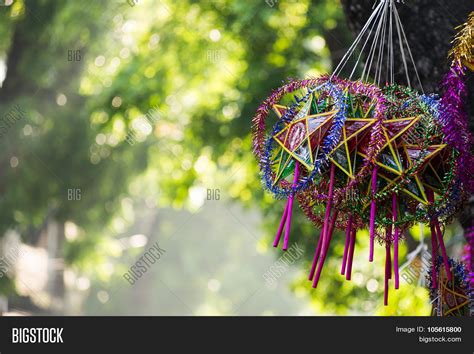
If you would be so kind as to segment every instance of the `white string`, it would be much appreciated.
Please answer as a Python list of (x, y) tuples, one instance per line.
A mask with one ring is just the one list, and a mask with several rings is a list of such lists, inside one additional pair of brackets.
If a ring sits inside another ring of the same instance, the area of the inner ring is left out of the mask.
[(369, 25), (373, 18), (377, 15), (379, 10), (380, 10), (382, 3), (380, 3), (376, 10), (375, 10), (369, 18), (359, 34), (352, 45), (351, 45), (339, 64), (334, 71), (333, 75), (331, 75), (331, 77), (340, 71), (344, 66), (347, 62), (357, 46), (365, 32), (366, 32)]
[[(411, 87), (410, 75), (408, 69), (408, 59), (410, 59), (422, 92), (424, 93), (419, 74), (416, 67), (413, 57), (395, 2), (400, 3), (405, 1), (401, 0), (379, 0), (378, 5), (375, 1), (373, 8), (375, 8), (359, 34), (339, 63), (331, 76), (339, 75), (342, 70), (349, 61), (366, 33), (368, 33), (349, 77), (351, 81), (364, 52), (368, 48), (367, 44), (372, 40), (360, 78), (363, 81), (367, 82), (373, 71), (373, 83), (379, 85), (382, 79), (384, 61), (386, 66), (385, 75), (386, 83), (394, 84), (395, 80), (395, 64), (394, 43), (393, 39), (394, 35), (394, 23), (396, 30), (396, 34), (398, 38), (402, 64), (406, 75), (407, 86)], [(405, 44), (406, 45), (408, 56), (405, 52)]]
[[(383, 17), (383, 15), (379, 20), (379, 21), (375, 35), (374, 41), (372, 43), (371, 49), (370, 49), (368, 57), (364, 67), (363, 72), (361, 77), (363, 81), (367, 81), (369, 74), (371, 70), (373, 60), (375, 51), (379, 38)], [(384, 14), (385, 12), (385, 4), (384, 0), (382, 0), (380, 4), (384, 4)]]
[(390, 27), (389, 31), (390, 43), (389, 48), (390, 54), (389, 52), (390, 58), (390, 63), (387, 68), (390, 68), (390, 84), (394, 83), (394, 61), (393, 40), (393, 26), (392, 22), (393, 16), (393, 3), (391, 3), (390, 6)]
[(395, 15), (396, 22), (395, 20), (395, 22), (398, 36), (399, 42), (400, 50), (402, 57), (402, 62), (404, 66), (407, 82), (407, 86), (410, 87), (411, 87), (410, 77), (409, 76), (407, 64), (404, 49), (403, 42), (401, 34), (400, 23)]
[(422, 84), (413, 57), (405, 32), (399, 16), (398, 11), (394, 5), (394, 13), (397, 20), (405, 41), (409, 55), (413, 65), (416, 76), (422, 92), (424, 95), (424, 92)]
[[(376, 30), (373, 41), (372, 41), (368, 56), (367, 57), (363, 70), (361, 77), (364, 82), (365, 74), (365, 73), (370, 62), (370, 67), (372, 62), (373, 54), (376, 44), (378, 40), (378, 36), (380, 31), (381, 20), (383, 17), (384, 11), (382, 11), (376, 27)], [(369, 70), (370, 72), (370, 68), (369, 66)]]
[(354, 51), (357, 45), (369, 26), (374, 17), (377, 15), (383, 4), (383, 2), (381, 2), (373, 12), (357, 37), (344, 56), (341, 60), (331, 76), (331, 78), (335, 75), (340, 72), (347, 62)]
[(381, 40), (381, 44), (379, 47), (379, 53), (377, 63), (376, 70), (374, 78), (374, 83), (376, 82), (378, 86), (380, 84), (380, 80), (382, 69), (384, 50), (385, 45), (385, 41), (386, 35), (385, 37), (387, 18), (387, 11), (385, 11), (384, 16), (382, 28)]
[(380, 17), (382, 13), (380, 10), (377, 14), (376, 18), (372, 25), (361, 50), (358, 57), (353, 69), (349, 77), (349, 80), (351, 80), (359, 63), (365, 48), (369, 40), (377, 22), (379, 15)]

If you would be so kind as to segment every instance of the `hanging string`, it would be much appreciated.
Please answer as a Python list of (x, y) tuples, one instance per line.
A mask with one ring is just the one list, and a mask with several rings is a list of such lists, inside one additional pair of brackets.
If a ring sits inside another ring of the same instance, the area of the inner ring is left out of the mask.
[(386, 34), (387, 12), (388, 11), (385, 11), (384, 16), (382, 27), (381, 40), (381, 44), (378, 49), (378, 58), (376, 68), (376, 72), (374, 78), (374, 83), (376, 82), (378, 86), (380, 83), (380, 77), (382, 72), (383, 58), (385, 44)]
[(373, 42), (367, 58), (364, 67), (361, 77), (362, 81), (367, 81), (372, 67), (372, 64), (375, 52), (381, 31), (383, 20), (384, 19), (386, 14), (387, 4), (382, 0), (381, 4), (383, 4), (383, 16), (380, 17), (379, 21)]
[[(400, 30), (407, 48), (408, 53), (410, 57), (418, 83), (423, 94), (424, 94), (424, 90), (420, 79), (418, 71), (416, 67), (410, 47), (400, 18), (396, 6), (393, 6), (394, 14), (396, 19), (397, 29), (397, 30), (399, 34), (399, 41), (402, 47), (402, 54), (404, 58), (403, 42), (400, 36)], [(409, 77), (408, 72), (406, 61), (404, 63), (407, 76), (407, 78)], [(411, 87), (410, 85), (407, 86)]]
[(330, 77), (338, 76), (354, 54), (356, 49), (362, 42), (362, 37), (366, 37), (348, 79), (352, 79), (358, 67), (363, 54), (367, 54), (360, 78), (363, 82), (369, 82), (370, 76), (373, 83), (380, 86), (383, 77), (387, 84), (394, 84), (395, 80), (395, 54), (394, 35), (398, 38), (401, 63), (405, 73), (406, 81), (406, 85), (411, 88), (413, 83), (410, 78), (409, 65), (412, 66), (418, 83), (422, 92), (424, 93), (419, 74), (415, 64), (411, 50), (395, 3), (404, 3), (404, 0), (380, 0), (374, 3), (374, 10), (353, 43), (343, 57)]
[[(378, 19), (383, 13), (384, 12), (380, 11), (382, 3), (380, 3), (379, 6), (377, 13), (374, 12), (372, 15), (376, 14), (375, 19), (366, 37), (366, 39), (355, 64), (349, 77), (349, 80), (352, 80), (352, 78), (356, 70), (364, 52), (366, 46), (369, 41), (369, 40), (374, 29), (376, 24), (378, 23)], [(373, 17), (370, 17), (368, 23), (372, 18)], [(363, 32), (360, 33), (363, 34)]]
[(393, 40), (393, 11), (392, 6), (393, 8), (393, 3), (390, 4), (391, 10), (390, 20), (389, 37), (389, 42), (390, 42), (389, 46), (390, 56), (389, 61), (390, 59), (390, 65), (389, 63), (388, 68), (390, 68), (390, 85), (394, 84), (394, 61)]
[[(378, 15), (381, 8), (382, 8), (383, 2), (380, 2), (379, 4), (373, 12), (359, 34), (354, 41), (339, 63), (331, 76), (332, 79), (334, 75), (338, 75), (344, 67), (354, 52), (354, 51), (357, 46), (370, 25), (373, 19)], [(374, 21), (375, 25), (376, 21)]]

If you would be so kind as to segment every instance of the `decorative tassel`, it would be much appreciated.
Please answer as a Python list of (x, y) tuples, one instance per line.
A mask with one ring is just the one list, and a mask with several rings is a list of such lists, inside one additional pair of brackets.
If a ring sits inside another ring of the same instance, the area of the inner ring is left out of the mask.
[(341, 275), (345, 275), (346, 266), (347, 262), (347, 257), (349, 246), (351, 230), (352, 230), (352, 217), (353, 219), (352, 213), (349, 217), (347, 224), (346, 231), (346, 236), (344, 250), (342, 263), (341, 270)]
[(287, 218), (288, 208), (289, 203), (287, 201), (280, 223), (273, 245), (273, 247), (278, 247), (282, 232), (283, 229)]
[(377, 178), (377, 172), (378, 168), (377, 165), (375, 165), (372, 172), (372, 183), (371, 185), (372, 197), (370, 213), (370, 242), (369, 261), (373, 263), (374, 251), (375, 229), (375, 222), (376, 206), (376, 202), (374, 198), (376, 192)]
[(314, 277), (314, 275), (319, 258), (320, 257), (322, 242), (324, 231), (324, 225), (320, 233), (320, 235), (315, 252), (313, 259), (312, 265), (308, 279), (310, 281), (312, 281)]
[[(443, 238), (443, 234), (440, 227), (437, 217), (433, 217), (431, 221), (431, 223), (434, 227), (435, 234), (442, 253), (443, 262), (444, 264), (448, 280), (452, 282), (452, 273), (450, 268), (448, 259), (446, 249)], [(434, 203), (434, 194), (433, 190), (429, 189), (426, 189), (427, 198), (430, 203)]]
[[(386, 229), (386, 239), (390, 245), (391, 247), (392, 243), (392, 226), (390, 225), (388, 225)], [(389, 273), (388, 271), (389, 279), (392, 279), (392, 273), (391, 268), (392, 270), (392, 263), (391, 254), (389, 251), (389, 271), (390, 269)]]
[[(291, 226), (292, 215), (292, 211), (294, 196), (294, 191), (293, 191), (290, 196), (288, 202), (288, 209), (287, 214), (288, 212), (286, 229), (284, 239), (283, 250), (285, 251), (288, 249), (289, 237)], [(298, 180), (299, 174), (299, 163), (300, 162), (296, 161), (295, 166), (294, 178), (292, 186), (294, 188), (296, 185)]]
[[(330, 237), (329, 232), (331, 228), (329, 224), (329, 221), (331, 210), (334, 187), (335, 164), (331, 164), (330, 171), (330, 179), (328, 195), (328, 199), (326, 209), (325, 219), (322, 233), (321, 238), (322, 238), (321, 251), (322, 251), (321, 262), (319, 262), (315, 278), (313, 282), (313, 287), (315, 288), (319, 280), (320, 275), (329, 244), (329, 239)], [(333, 215), (334, 223), (335, 219)], [(336, 212), (334, 215), (337, 216)], [(318, 262), (318, 260), (315, 261)]]
[(384, 288), (384, 305), (387, 306), (388, 304), (389, 282), (390, 277), (391, 279), (391, 263), (390, 259), (391, 255), (390, 247), (390, 243), (388, 242), (385, 247), (386, 247), (386, 254), (385, 267)]
[(432, 287), (433, 289), (437, 288), (437, 276), (436, 265), (438, 254), (437, 249), (438, 247), (436, 239), (436, 232), (432, 223), (430, 223), (431, 235), (432, 256)]
[(327, 246), (326, 248), (322, 250), (321, 261), (318, 266), (318, 269), (315, 277), (313, 283), (313, 288), (316, 288), (319, 280), (322, 268), (324, 264), (326, 258), (329, 245), (331, 241), (334, 229), (335, 224), (338, 214), (339, 210), (335, 210), (335, 211), (331, 219), (331, 222), (328, 230), (326, 234), (327, 234), (328, 239)]
[(386, 250), (385, 269), (384, 290), (384, 305), (387, 306), (388, 304), (389, 282), (389, 281), (392, 277), (391, 266), (391, 240), (392, 228), (390, 224), (386, 229), (386, 246), (385, 244)]
[(356, 230), (354, 227), (351, 234), (351, 237), (349, 249), (349, 257), (346, 272), (346, 280), (351, 280), (351, 276), (353, 260), (354, 251), (355, 247), (356, 235)]
[(392, 195), (392, 211), (393, 219), (394, 241), (394, 271), (395, 285), (395, 289), (399, 289), (399, 272), (398, 257), (399, 235), (399, 231), (397, 226), (396, 225), (397, 220), (398, 216), (397, 207), (397, 197), (395, 192), (393, 192)]

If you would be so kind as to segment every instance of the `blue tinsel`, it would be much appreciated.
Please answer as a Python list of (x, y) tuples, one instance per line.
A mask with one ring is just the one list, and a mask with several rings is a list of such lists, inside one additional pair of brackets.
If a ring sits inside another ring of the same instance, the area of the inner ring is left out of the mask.
[[(286, 197), (291, 194), (307, 188), (320, 172), (321, 168), (327, 164), (328, 159), (328, 155), (337, 145), (340, 140), (341, 133), (346, 119), (346, 113), (347, 105), (343, 91), (329, 81), (323, 84), (309, 89), (307, 94), (300, 98), (295, 97), (295, 101), (275, 125), (271, 134), (266, 139), (264, 156), (262, 160), (263, 169), (262, 178), (264, 186), (278, 198)], [(275, 143), (273, 137), (285, 126), (284, 123), (290, 122), (294, 117), (300, 104), (306, 102), (310, 98), (314, 91), (324, 90), (333, 98), (335, 107), (337, 111), (330, 129), (322, 144), (322, 148), (316, 157), (314, 163), (314, 168), (308, 176), (300, 179), (294, 187), (284, 188), (280, 187), (278, 183), (273, 186), (273, 181), (271, 176), (272, 172), (271, 168), (272, 162), (271, 156)]]

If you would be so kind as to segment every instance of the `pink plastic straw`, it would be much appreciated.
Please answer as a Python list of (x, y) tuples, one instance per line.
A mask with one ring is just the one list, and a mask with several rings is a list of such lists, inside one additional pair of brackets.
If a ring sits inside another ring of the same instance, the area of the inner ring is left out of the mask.
[[(320, 236), (318, 242), (313, 259), (312, 265), (308, 279), (309, 281), (313, 280), (316, 268), (320, 257), (322, 247), (323, 239), (324, 241), (324, 236), (326, 233), (326, 228), (328, 223), (325, 221), (321, 230)], [(329, 217), (328, 213), (328, 209), (326, 208), (325, 220)], [(330, 194), (331, 185), (330, 184), (328, 194)], [(327, 207), (329, 205), (329, 201), (328, 203)]]
[(356, 234), (356, 230), (355, 227), (352, 231), (351, 236), (349, 251), (349, 256), (346, 273), (346, 280), (351, 280), (351, 275), (353, 260), (354, 251), (355, 247)]
[(397, 225), (396, 227), (397, 217), (397, 197), (395, 192), (393, 192), (392, 195), (392, 211), (393, 219), (394, 241), (394, 269), (395, 285), (395, 289), (399, 289), (399, 276), (398, 257), (399, 235), (399, 231)]
[(338, 214), (339, 210), (335, 210), (331, 219), (330, 225), (329, 228), (326, 233), (328, 240), (327, 246), (326, 248), (322, 250), (321, 261), (318, 266), (318, 271), (315, 278), (314, 279), (313, 284), (313, 288), (316, 288), (320, 277), (321, 271), (325, 261), (327, 254), (327, 253), (332, 237), (335, 224)]
[[(286, 251), (288, 248), (290, 230), (291, 230), (292, 211), (294, 196), (294, 192), (292, 192), (288, 200), (287, 221), (285, 233), (283, 246), (283, 250)], [(299, 174), (299, 163), (300, 162), (296, 161), (295, 166), (294, 178), (292, 186), (293, 188), (296, 186)]]
[(386, 243), (386, 252), (385, 267), (384, 288), (384, 305), (387, 306), (388, 304), (389, 283), (389, 280), (391, 276), (391, 267), (390, 263), (391, 263), (390, 259), (391, 255), (390, 248), (390, 243)]
[(389, 281), (391, 278), (391, 241), (392, 227), (393, 226), (389, 225), (386, 228), (386, 246), (385, 244), (386, 249), (385, 268), (384, 289), (384, 305), (386, 306), (388, 305), (389, 285)]
[(285, 207), (280, 223), (273, 245), (273, 247), (278, 247), (279, 242), (281, 238), (283, 227), (284, 229), (285, 222), (287, 218), (287, 216), (289, 201), (287, 201)]
[(313, 287), (316, 287), (319, 280), (320, 275), (329, 244), (329, 237), (328, 232), (330, 228), (329, 225), (329, 221), (331, 210), (332, 201), (333, 195), (334, 183), (335, 165), (331, 163), (330, 172), (330, 179), (328, 195), (328, 199), (326, 209), (324, 225), (322, 236), (322, 260), (323, 261), (319, 262), (315, 278), (313, 282)]
[(374, 249), (375, 229), (375, 223), (376, 203), (374, 197), (376, 192), (377, 178), (377, 172), (378, 168), (377, 165), (375, 165), (372, 172), (372, 186), (371, 184), (372, 197), (370, 213), (370, 242), (369, 261), (372, 262), (374, 257)]
[[(438, 242), (441, 249), (442, 256), (448, 279), (448, 280), (452, 281), (452, 275), (448, 260), (447, 254), (443, 238), (443, 234), (440, 227), (439, 222), (437, 218), (432, 218), (431, 223), (435, 229), (435, 235), (437, 235)], [(428, 199), (429, 202), (432, 203), (434, 202), (434, 194), (433, 190), (429, 189), (426, 189), (426, 192)]]
[(289, 236), (291, 228), (292, 215), (293, 199), (293, 195), (291, 195), (288, 201), (288, 212), (287, 221), (284, 239), (283, 244), (283, 251), (286, 251), (288, 248), (289, 240)]
[(347, 257), (350, 239), (350, 235), (352, 227), (352, 214), (350, 214), (348, 220), (346, 230), (346, 236), (344, 250), (342, 263), (341, 270), (341, 275), (344, 275), (345, 273), (346, 266), (347, 262)]
[(386, 241), (387, 239), (389, 244), (388, 263), (388, 279), (392, 279), (392, 269), (391, 271), (392, 265), (390, 249), (391, 243), (392, 230), (392, 226), (390, 225), (388, 225), (386, 229)]
[(438, 241), (441, 249), (443, 260), (447, 275), (449, 281), (452, 281), (452, 274), (448, 260), (447, 254), (445, 246), (443, 239), (443, 235), (438, 221), (436, 217), (433, 221), (434, 222), (435, 230), (437, 231)]
[(321, 231), (320, 235), (315, 252), (313, 259), (312, 265), (308, 279), (310, 281), (312, 281), (314, 277), (314, 275), (318, 261), (320, 256), (322, 243), (323, 236), (325, 227), (323, 225), (323, 229)]
[(431, 232), (431, 236), (432, 256), (432, 287), (433, 289), (437, 288), (437, 274), (436, 270), (437, 254), (438, 254), (437, 249), (438, 248), (436, 238), (436, 232), (433, 224), (430, 225)]
[(332, 239), (335, 223), (336, 222), (339, 211), (340, 210), (335, 210), (331, 220), (330, 227), (328, 231), (329, 240), (328, 245), (329, 247), (329, 244)]

